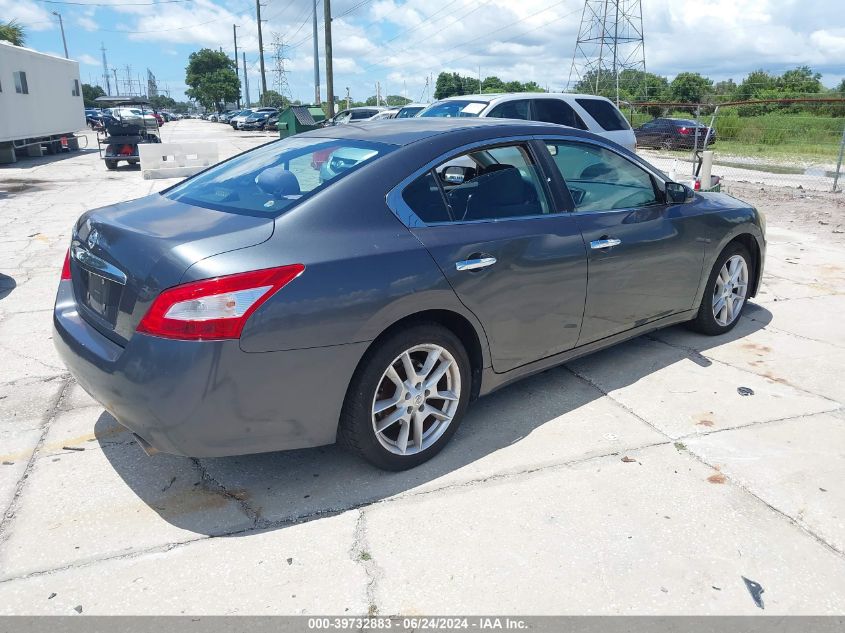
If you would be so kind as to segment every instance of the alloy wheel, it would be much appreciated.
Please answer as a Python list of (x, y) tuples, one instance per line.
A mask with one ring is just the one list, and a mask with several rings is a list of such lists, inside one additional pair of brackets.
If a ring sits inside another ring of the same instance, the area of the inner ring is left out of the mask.
[(397, 455), (409, 455), (421, 452), (433, 445), (449, 427), (457, 411), (461, 394), (460, 370), (454, 357), (443, 347), (433, 344), (421, 344), (408, 349), (394, 359), (382, 375), (375, 393), (372, 406), (372, 425), (377, 439), (384, 448)]
[(713, 295), (712, 306), (714, 318), (719, 325), (723, 327), (730, 325), (738, 316), (746, 299), (748, 286), (748, 268), (746, 260), (740, 255), (733, 255), (723, 265), (716, 279)]

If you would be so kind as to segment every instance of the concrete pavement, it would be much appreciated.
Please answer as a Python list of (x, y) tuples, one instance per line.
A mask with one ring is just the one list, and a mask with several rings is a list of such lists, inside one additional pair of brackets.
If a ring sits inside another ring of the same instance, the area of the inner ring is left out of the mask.
[[(0, 532), (0, 614), (127, 614), (505, 614), (816, 614), (845, 612), (845, 397), (842, 353), (845, 346), (845, 251), (771, 225), (765, 285), (737, 328), (724, 337), (707, 338), (673, 327), (525, 380), (476, 403), (449, 446), (435, 460), (404, 474), (377, 471), (336, 447), (221, 459), (149, 458), (123, 429), (73, 382), (54, 352), (50, 336), (51, 306), (72, 223), (83, 210), (148, 194), (172, 183), (142, 180), (138, 170), (108, 171), (91, 151), (22, 162), (0, 169)], [(222, 158), (270, 139), (202, 120), (165, 124), (165, 139), (217, 141)], [(743, 577), (762, 584), (763, 612), (753, 602)]]

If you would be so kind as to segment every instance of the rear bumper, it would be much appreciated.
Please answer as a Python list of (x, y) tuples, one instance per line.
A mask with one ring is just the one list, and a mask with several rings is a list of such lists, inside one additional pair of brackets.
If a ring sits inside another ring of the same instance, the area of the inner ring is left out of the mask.
[(70, 282), (61, 282), (54, 312), (54, 343), (63, 361), (81, 386), (123, 425), (161, 452), (197, 457), (211, 457), (302, 448), (334, 443), (346, 387), (368, 343), (276, 352), (250, 353), (242, 351), (237, 340), (197, 342), (169, 340), (140, 334), (134, 335), (124, 349), (99, 333), (78, 315)]

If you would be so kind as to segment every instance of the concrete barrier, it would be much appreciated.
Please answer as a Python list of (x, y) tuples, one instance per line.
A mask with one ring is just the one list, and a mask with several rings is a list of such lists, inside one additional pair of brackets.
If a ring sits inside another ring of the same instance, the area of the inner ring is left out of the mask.
[(218, 162), (218, 149), (216, 143), (196, 142), (198, 143), (146, 143), (138, 145), (142, 174), (144, 179), (186, 177), (197, 173)]

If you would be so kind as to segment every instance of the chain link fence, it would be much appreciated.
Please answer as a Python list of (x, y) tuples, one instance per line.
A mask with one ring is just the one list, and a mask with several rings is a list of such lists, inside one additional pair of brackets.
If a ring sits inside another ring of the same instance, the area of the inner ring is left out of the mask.
[(779, 99), (729, 102), (716, 105), (656, 102), (619, 105), (636, 131), (639, 155), (679, 181), (692, 181), (697, 173), (700, 152), (705, 149), (714, 151), (712, 174), (719, 177), (723, 184), (744, 183), (817, 191), (842, 191), (845, 186), (845, 167), (842, 160), (845, 147), (845, 98), (821, 99)]

